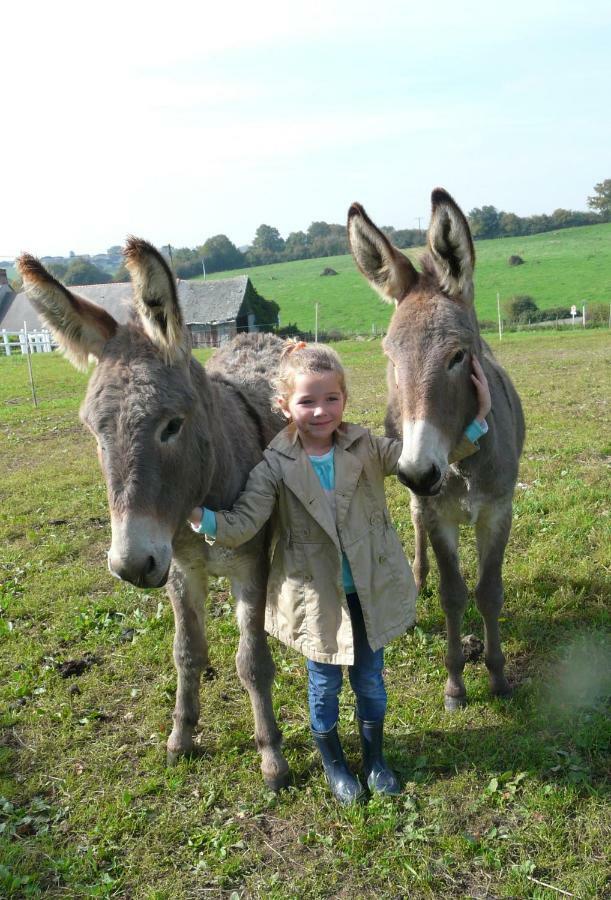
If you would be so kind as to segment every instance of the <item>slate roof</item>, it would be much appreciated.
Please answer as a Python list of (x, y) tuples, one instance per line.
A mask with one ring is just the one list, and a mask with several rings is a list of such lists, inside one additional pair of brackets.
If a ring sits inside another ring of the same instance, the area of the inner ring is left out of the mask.
[[(178, 281), (178, 295), (186, 324), (213, 324), (235, 320), (241, 314), (245, 313), (246, 309), (242, 310), (249, 282), (248, 275), (229, 279), (214, 281)], [(101, 306), (122, 324), (127, 321), (131, 299), (131, 282), (96, 285), (70, 286), (71, 291)], [(23, 291), (0, 301), (0, 328), (10, 331), (20, 331), (25, 321), (30, 332), (41, 328), (40, 319)]]

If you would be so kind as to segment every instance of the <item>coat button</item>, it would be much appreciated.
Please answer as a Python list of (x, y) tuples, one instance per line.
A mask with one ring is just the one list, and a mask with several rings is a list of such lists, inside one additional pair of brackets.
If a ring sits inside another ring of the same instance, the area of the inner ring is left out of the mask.
[(378, 562), (381, 564), (385, 563), (387, 558), (386, 557), (385, 555), (381, 554), (378, 558)]
[(313, 580), (313, 576), (309, 574), (305, 574), (303, 578), (304, 582), (308, 583), (312, 581)]

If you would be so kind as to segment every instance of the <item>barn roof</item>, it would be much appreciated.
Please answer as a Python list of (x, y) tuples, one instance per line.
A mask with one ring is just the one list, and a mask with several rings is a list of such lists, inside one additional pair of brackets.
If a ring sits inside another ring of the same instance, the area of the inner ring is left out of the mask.
[[(242, 310), (249, 283), (248, 275), (216, 281), (178, 281), (178, 295), (186, 324), (213, 324), (234, 320), (247, 310)], [(71, 286), (70, 291), (101, 306), (122, 324), (128, 319), (131, 296), (131, 282), (95, 285)], [(26, 321), (28, 330), (41, 329), (41, 323), (25, 292), (20, 292), (0, 303), (0, 327), (9, 331), (20, 331)]]

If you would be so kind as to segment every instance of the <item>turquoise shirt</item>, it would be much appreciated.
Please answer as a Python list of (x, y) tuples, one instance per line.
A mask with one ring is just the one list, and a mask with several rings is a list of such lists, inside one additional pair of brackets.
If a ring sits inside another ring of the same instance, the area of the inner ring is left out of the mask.
[[(334, 512), (335, 514), (335, 485), (334, 446), (330, 451), (322, 456), (308, 456), (314, 470)], [(348, 560), (344, 553), (342, 553), (342, 577), (344, 590), (347, 594), (357, 592)]]

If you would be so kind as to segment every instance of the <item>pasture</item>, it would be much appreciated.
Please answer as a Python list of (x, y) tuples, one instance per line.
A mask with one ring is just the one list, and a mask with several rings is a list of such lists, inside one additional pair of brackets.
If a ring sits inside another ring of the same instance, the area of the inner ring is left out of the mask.
[[(197, 757), (168, 770), (164, 755), (175, 690), (171, 609), (163, 591), (142, 591), (111, 579), (105, 564), (110, 532), (106, 499), (93, 441), (77, 420), (86, 379), (53, 353), (32, 358), (40, 407), (31, 407), (26, 361), (20, 356), (0, 360), (0, 538), (3, 548), (0, 583), (0, 895), (10, 897), (248, 898), (441, 897), (600, 898), (608, 891), (611, 825), (606, 784), (611, 734), (604, 704), (611, 687), (608, 604), (611, 536), (610, 522), (609, 333), (577, 330), (541, 334), (512, 334), (490, 342), (522, 395), (528, 430), (505, 566), (504, 650), (515, 695), (511, 702), (490, 701), (483, 662), (466, 664), (469, 706), (449, 716), (443, 709), (445, 635), (434, 567), (419, 604), (416, 630), (389, 646), (386, 655), (388, 693), (387, 756), (406, 784), (400, 798), (376, 798), (360, 808), (340, 809), (331, 799), (309, 739), (304, 659), (272, 641), (277, 670), (274, 701), (294, 779), (292, 788), (275, 796), (264, 789), (253, 739), (251, 707), (234, 670), (237, 631), (226, 581), (213, 581), (208, 613), (213, 674), (202, 685), (202, 719), (208, 718)], [(349, 418), (382, 432), (386, 388), (382, 350), (378, 341), (338, 344), (349, 374)], [(408, 494), (395, 480), (386, 481), (390, 509), (409, 558), (414, 553)], [(358, 740), (349, 689), (342, 696), (341, 727), (349, 761), (358, 764)], [(472, 533), (463, 531), (463, 565), (470, 588), (475, 582), (475, 548)], [(479, 615), (470, 605), (463, 632), (481, 634)], [(386, 310), (363, 284), (375, 309)]]
[[(531, 295), (540, 309), (576, 304), (581, 312), (582, 303), (609, 303), (611, 296), (611, 223), (562, 230), (529, 236), (480, 241), (476, 242), (475, 292), (477, 316), (481, 320), (497, 321), (497, 291), (501, 299), (520, 294)], [(321, 330), (337, 329), (346, 333), (370, 333), (373, 324), (378, 332), (385, 330), (390, 319), (391, 308), (379, 300), (357, 271), (350, 255), (297, 261), (213, 274), (212, 279), (248, 274), (259, 294), (280, 304), (281, 325), (296, 323), (303, 330), (314, 330), (314, 303), (319, 301), (319, 326)], [(523, 266), (510, 267), (507, 261), (510, 255), (520, 255), (525, 261)], [(325, 266), (337, 270), (338, 276), (320, 277)], [(406, 254), (416, 264), (421, 251), (411, 248)], [(370, 214), (375, 215), (375, 209), (367, 209)]]

